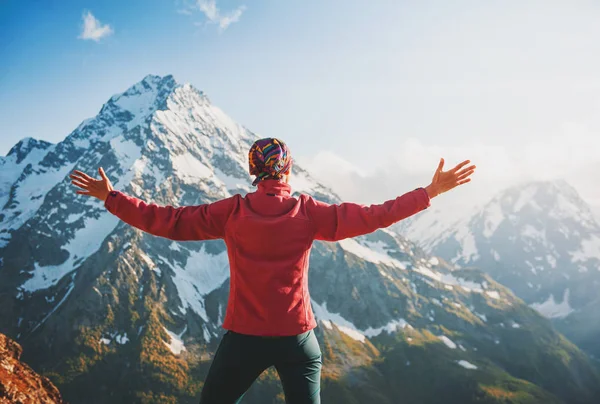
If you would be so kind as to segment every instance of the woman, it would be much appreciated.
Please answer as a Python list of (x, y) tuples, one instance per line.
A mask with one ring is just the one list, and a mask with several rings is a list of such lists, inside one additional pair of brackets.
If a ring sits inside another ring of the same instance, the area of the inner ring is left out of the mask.
[(281, 380), (287, 403), (320, 403), (321, 352), (313, 330), (316, 325), (310, 303), (307, 274), (310, 251), (314, 240), (336, 241), (369, 233), (387, 227), (428, 207), (432, 198), (469, 181), (475, 167), (467, 160), (448, 171), (442, 171), (444, 163), (442, 158), (429, 186), (420, 188), (379, 205), (365, 206), (349, 203), (329, 205), (304, 194), (295, 199), (288, 181), (291, 173), (292, 159), (286, 144), (277, 138), (258, 139), (249, 150), (249, 172), (256, 177), (253, 183), (259, 189), (244, 196), (236, 195), (214, 203), (176, 208), (147, 203), (114, 190), (103, 169), (99, 167), (99, 181), (77, 170), (70, 176), (73, 184), (81, 188), (77, 193), (99, 198), (110, 212), (129, 224), (151, 234), (174, 240), (196, 240), (225, 239), (230, 265), (230, 293), (223, 327), (227, 330), (216, 352), (201, 393), (201, 404), (237, 403), (260, 374), (270, 366), (275, 366)]

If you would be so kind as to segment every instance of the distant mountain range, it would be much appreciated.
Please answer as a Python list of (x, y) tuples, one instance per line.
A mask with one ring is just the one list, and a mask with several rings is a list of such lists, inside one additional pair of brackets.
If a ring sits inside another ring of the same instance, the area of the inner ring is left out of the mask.
[[(246, 152), (257, 136), (238, 124), (211, 103), (205, 94), (188, 84), (178, 84), (172, 76), (148, 76), (123, 93), (113, 96), (94, 118), (84, 121), (59, 144), (23, 138), (0, 162), (0, 330), (24, 346), (24, 360), (57, 385), (69, 403), (196, 403), (209, 365), (223, 331), (221, 325), (227, 301), (229, 272), (224, 242), (178, 242), (147, 235), (123, 223), (106, 211), (100, 202), (76, 195), (66, 175), (75, 168), (93, 174), (102, 165), (117, 189), (151, 202), (178, 206), (205, 203), (250, 190)], [(442, 396), (445, 403), (596, 403), (600, 393), (600, 374), (591, 359), (554, 329), (551, 323), (484, 272), (500, 274), (499, 262), (511, 263), (511, 248), (486, 251), (475, 241), (476, 251), (463, 233), (445, 232), (439, 242), (419, 240), (448, 260), (430, 255), (410, 240), (389, 229), (335, 243), (316, 242), (311, 258), (310, 286), (324, 360), (322, 398), (325, 403), (439, 403)], [(524, 251), (523, 256), (535, 270), (519, 278), (535, 286), (518, 289), (535, 291), (528, 303), (547, 301), (545, 273), (538, 266), (564, 263), (565, 257)], [(283, 403), (283, 393), (273, 369), (265, 372), (244, 398), (247, 403)], [(308, 193), (325, 202), (338, 203), (340, 198), (298, 165), (291, 182), (296, 193)], [(481, 217), (480, 237), (499, 235), (513, 228), (525, 229), (529, 248), (541, 240), (540, 225), (494, 219), (491, 226)], [(575, 249), (593, 232), (593, 223), (582, 218), (567, 230), (558, 217), (556, 233), (567, 232)], [(574, 266), (567, 281), (592, 274), (594, 262), (583, 249), (569, 259)], [(568, 287), (569, 310), (580, 308), (578, 284), (568, 282), (550, 292), (559, 306)], [(452, 264), (471, 263), (477, 257), (493, 257), (482, 269), (454, 269)], [(405, 226), (409, 235), (431, 212), (423, 212)]]
[(556, 326), (575, 342), (595, 356), (600, 356), (600, 322), (591, 319), (600, 319), (596, 313), (600, 313), (600, 226), (589, 206), (568, 183), (562, 180), (528, 183), (510, 188), (499, 194), (485, 206), (462, 220), (452, 223), (444, 222), (439, 211), (432, 211), (395, 225), (396, 230), (417, 240), (427, 251), (445, 258), (460, 267), (473, 267), (480, 268), (504, 285), (547, 318), (554, 320)]

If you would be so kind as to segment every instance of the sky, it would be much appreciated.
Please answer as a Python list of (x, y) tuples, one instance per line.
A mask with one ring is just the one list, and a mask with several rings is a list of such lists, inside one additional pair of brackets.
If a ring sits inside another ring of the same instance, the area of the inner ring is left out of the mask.
[(288, 143), (297, 159), (346, 197), (370, 203), (428, 183), (441, 156), (450, 167), (467, 158), (479, 166), (472, 182), (454, 200), (484, 200), (495, 192), (520, 181), (564, 178), (600, 213), (600, 80), (600, 2), (591, 0), (567, 1), (426, 0), (422, 1), (212, 0), (45, 1), (1, 0), (0, 5), (0, 155), (4, 155), (19, 139), (29, 136), (58, 143), (82, 121), (97, 114), (104, 102), (150, 74), (173, 74), (178, 81), (193, 84), (233, 118), (261, 136), (280, 137)]

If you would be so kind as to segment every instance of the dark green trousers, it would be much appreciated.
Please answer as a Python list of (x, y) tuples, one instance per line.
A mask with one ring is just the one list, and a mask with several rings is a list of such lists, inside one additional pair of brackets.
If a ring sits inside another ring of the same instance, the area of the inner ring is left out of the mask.
[(277, 370), (285, 393), (286, 403), (291, 404), (320, 404), (320, 379), (322, 362), (321, 351), (313, 330), (296, 336), (276, 337), (262, 337), (239, 334), (229, 331), (224, 335), (216, 352), (201, 393), (200, 404), (239, 404), (244, 394), (263, 371), (272, 366)]

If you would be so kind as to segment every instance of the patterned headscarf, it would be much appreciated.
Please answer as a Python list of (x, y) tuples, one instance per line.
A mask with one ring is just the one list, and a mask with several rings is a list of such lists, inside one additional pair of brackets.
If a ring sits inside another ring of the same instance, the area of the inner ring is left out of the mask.
[(292, 167), (292, 160), (290, 152), (286, 144), (281, 140), (274, 138), (258, 139), (252, 146), (249, 152), (249, 169), (250, 175), (255, 175), (256, 179), (254, 180), (253, 185), (257, 185), (261, 181), (265, 179), (281, 179), (286, 172)]

